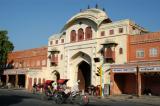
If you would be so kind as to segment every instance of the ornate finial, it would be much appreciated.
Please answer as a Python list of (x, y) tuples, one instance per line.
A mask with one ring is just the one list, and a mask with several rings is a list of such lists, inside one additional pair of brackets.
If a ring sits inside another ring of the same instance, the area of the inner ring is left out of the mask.
[(98, 8), (98, 4), (96, 4), (95, 6), (96, 10)]
[(87, 9), (90, 9), (90, 5), (88, 5)]
[(103, 11), (105, 11), (105, 8), (103, 8)]

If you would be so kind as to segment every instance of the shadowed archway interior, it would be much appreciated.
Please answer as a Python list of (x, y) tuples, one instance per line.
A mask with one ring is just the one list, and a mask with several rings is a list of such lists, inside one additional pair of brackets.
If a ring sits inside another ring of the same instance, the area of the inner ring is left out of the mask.
[(91, 83), (91, 70), (90, 66), (87, 62), (83, 61), (79, 63), (81, 64), (78, 65), (78, 80), (80, 80), (79, 89), (81, 90), (85, 90), (86, 92), (88, 87)]

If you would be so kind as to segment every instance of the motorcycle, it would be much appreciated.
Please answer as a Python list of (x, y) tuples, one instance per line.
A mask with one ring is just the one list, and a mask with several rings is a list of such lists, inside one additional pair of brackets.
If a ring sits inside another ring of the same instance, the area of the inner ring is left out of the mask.
[(81, 105), (87, 105), (89, 103), (89, 99), (87, 95), (85, 94), (80, 94), (78, 86), (79, 85), (79, 81), (77, 81), (72, 88), (71, 91), (67, 91), (67, 89), (63, 91), (59, 91), (57, 94), (55, 101), (57, 104), (61, 104), (65, 102), (68, 102), (73, 104), (74, 103)]

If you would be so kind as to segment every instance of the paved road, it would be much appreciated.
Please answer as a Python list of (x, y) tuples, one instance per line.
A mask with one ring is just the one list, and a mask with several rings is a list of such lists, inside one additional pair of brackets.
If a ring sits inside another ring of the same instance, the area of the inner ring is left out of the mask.
[[(55, 104), (52, 100), (48, 101), (41, 100), (41, 96), (38, 94), (32, 94), (27, 92), (23, 90), (12, 90), (4, 89), (0, 89), (0, 106), (79, 106), (75, 104), (65, 104), (59, 105)], [(143, 97), (141, 101), (141, 99), (133, 98), (131, 99), (127, 97), (122, 97), (118, 96), (120, 97), (109, 97), (101, 99), (93, 97), (90, 98), (90, 102), (88, 106), (160, 106), (159, 104), (156, 104), (148, 102), (143, 101)]]

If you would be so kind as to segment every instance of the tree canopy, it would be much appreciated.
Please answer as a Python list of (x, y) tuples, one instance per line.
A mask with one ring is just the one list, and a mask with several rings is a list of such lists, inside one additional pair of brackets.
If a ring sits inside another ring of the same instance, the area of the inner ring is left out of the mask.
[(0, 71), (1, 71), (5, 68), (7, 61), (7, 56), (9, 52), (13, 51), (14, 47), (13, 43), (10, 41), (9, 40), (8, 35), (7, 37), (8, 32), (6, 31), (0, 31)]

